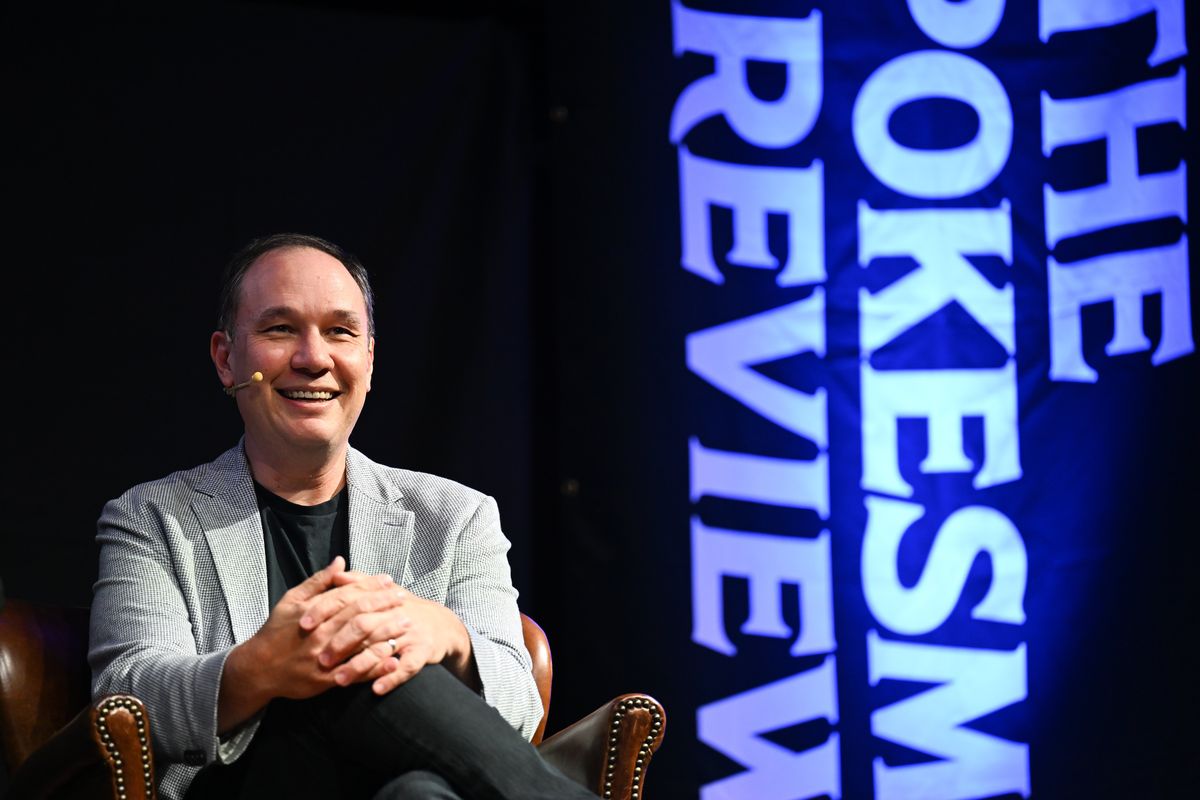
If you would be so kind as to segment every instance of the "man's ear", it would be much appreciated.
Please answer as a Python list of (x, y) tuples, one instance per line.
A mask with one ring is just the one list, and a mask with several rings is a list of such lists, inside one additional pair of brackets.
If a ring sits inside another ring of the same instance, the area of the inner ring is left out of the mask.
[(368, 358), (367, 381), (366, 390), (370, 392), (371, 384), (371, 379), (373, 375), (373, 369), (375, 345), (375, 337), (369, 337), (368, 346)]
[(231, 343), (230, 338), (224, 331), (214, 331), (210, 339), (210, 354), (222, 384), (226, 387), (234, 386), (235, 382), (234, 373), (230, 363)]

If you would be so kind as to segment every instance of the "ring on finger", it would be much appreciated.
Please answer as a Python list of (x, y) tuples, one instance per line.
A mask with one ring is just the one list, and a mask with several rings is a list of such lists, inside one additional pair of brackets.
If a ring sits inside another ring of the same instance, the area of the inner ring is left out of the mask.
[(386, 641), (389, 648), (389, 655), (393, 655), (397, 652), (398, 648), (398, 640), (394, 638), (390, 638)]

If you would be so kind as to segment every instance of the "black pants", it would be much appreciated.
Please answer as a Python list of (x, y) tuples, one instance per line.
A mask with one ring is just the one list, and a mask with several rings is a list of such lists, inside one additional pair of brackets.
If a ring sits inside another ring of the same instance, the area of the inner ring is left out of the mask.
[(249, 748), (233, 765), (211, 765), (200, 772), (189, 790), (187, 800), (276, 797), (358, 800), (427, 797), (460, 797), (466, 800), (561, 800), (596, 797), (549, 765), (501, 716), (442, 667), (429, 665), (407, 682), (381, 698), (371, 692), (369, 683), (335, 689), (304, 701), (273, 700)]

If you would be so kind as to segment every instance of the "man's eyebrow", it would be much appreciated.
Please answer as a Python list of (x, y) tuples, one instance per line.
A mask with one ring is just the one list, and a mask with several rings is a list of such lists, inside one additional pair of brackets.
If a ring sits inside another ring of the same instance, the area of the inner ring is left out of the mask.
[[(293, 307), (285, 305), (267, 307), (257, 316), (256, 323), (261, 324), (271, 320), (290, 317), (299, 313)], [(360, 327), (362, 323), (362, 317), (354, 311), (346, 309), (336, 309), (328, 313), (332, 318), (338, 322), (356, 327)]]
[(354, 311), (343, 309), (338, 309), (331, 312), (332, 316), (345, 324), (357, 327), (361, 326), (361, 317)]
[(283, 305), (269, 307), (260, 312), (257, 318), (258, 322), (281, 317), (286, 317), (295, 314), (295, 309), (289, 306)]

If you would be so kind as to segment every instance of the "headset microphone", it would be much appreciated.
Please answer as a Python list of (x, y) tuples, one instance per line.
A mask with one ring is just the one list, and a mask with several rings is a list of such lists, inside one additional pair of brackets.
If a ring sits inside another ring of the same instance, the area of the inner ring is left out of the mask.
[(263, 379), (263, 373), (256, 371), (251, 376), (249, 380), (243, 382), (230, 387), (225, 387), (224, 391), (228, 396), (232, 397), (240, 390), (255, 383), (261, 382)]

